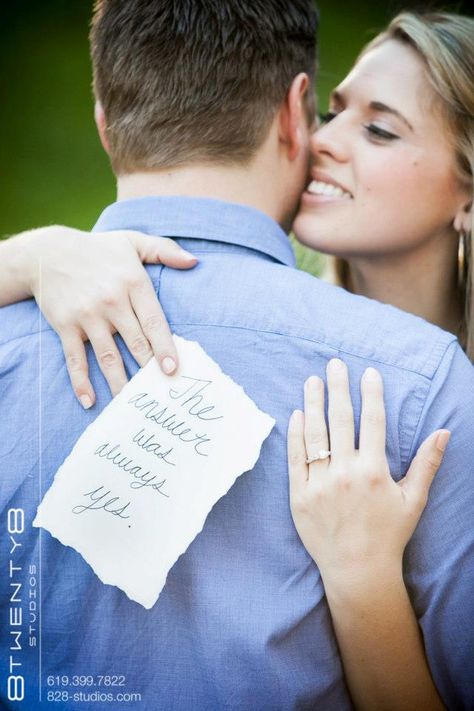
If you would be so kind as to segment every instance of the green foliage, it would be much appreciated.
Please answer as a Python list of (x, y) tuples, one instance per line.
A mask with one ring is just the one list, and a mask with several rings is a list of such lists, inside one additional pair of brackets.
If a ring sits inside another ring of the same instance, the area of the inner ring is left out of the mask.
[[(0, 235), (12, 234), (23, 229), (44, 224), (62, 223), (86, 229), (91, 227), (103, 207), (114, 199), (115, 186), (113, 177), (95, 132), (88, 49), (88, 25), (92, 4), (91, 0), (22, 0), (22, 3), (5, 3), (0, 26), (0, 44), (2, 75), (1, 129), (2, 143), (2, 189), (0, 193)], [(398, 7), (390, 2), (383, 7), (371, 0), (365, 2), (322, 0), (319, 4), (321, 14), (319, 92), (321, 109), (325, 109), (327, 93), (344, 75), (360, 48)], [(311, 271), (320, 269), (318, 258), (298, 246), (298, 262)]]
[(315, 276), (320, 276), (324, 270), (325, 257), (319, 253), (297, 242), (293, 234), (291, 234), (290, 237), (291, 242), (295, 255), (298, 268)]

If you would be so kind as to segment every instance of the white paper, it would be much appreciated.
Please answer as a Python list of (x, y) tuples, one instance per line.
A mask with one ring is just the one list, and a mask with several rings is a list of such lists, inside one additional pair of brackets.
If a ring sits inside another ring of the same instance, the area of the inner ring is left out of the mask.
[(149, 610), (157, 600), (172, 566), (202, 529), (206, 518), (213, 505), (228, 491), (239, 475), (251, 469), (257, 461), (262, 444), (276, 422), (257, 408), (241, 387), (231, 380), (197, 343), (174, 336), (180, 359), (179, 373), (173, 377), (163, 376), (154, 358), (138, 372), (120, 393), (84, 432), (61, 467), (39, 507), (33, 525), (43, 527), (64, 544), (75, 548), (92, 567), (102, 582), (117, 586), (131, 598)]

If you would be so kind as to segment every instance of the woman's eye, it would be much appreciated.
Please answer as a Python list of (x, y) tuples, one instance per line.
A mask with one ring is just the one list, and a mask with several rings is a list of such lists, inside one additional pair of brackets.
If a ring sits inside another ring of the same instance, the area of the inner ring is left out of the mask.
[(370, 124), (364, 125), (364, 127), (370, 135), (372, 137), (380, 140), (380, 139), (389, 141), (396, 140), (400, 138), (399, 136), (383, 129), (376, 125), (377, 124)]
[(329, 122), (338, 115), (337, 114), (337, 113), (331, 111), (327, 111), (329, 112), (323, 114), (319, 114), (320, 124), (325, 124)]

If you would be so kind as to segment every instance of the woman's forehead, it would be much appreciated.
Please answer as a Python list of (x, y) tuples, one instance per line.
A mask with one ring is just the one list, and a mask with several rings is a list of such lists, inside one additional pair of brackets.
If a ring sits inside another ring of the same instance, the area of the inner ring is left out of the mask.
[(424, 61), (413, 47), (397, 40), (389, 39), (363, 53), (344, 80), (336, 87), (335, 92), (344, 102), (356, 100), (368, 105), (377, 102), (392, 106), (405, 115), (413, 124), (432, 120), (437, 126), (441, 115), (438, 98), (431, 86)]
[(406, 89), (408, 92), (423, 84), (428, 84), (423, 61), (414, 48), (399, 41), (389, 39), (363, 53), (344, 80), (340, 83), (339, 90), (343, 91), (349, 88), (356, 87), (364, 83), (368, 85), (379, 86), (382, 90), (385, 86), (389, 92), (394, 90), (400, 91)]

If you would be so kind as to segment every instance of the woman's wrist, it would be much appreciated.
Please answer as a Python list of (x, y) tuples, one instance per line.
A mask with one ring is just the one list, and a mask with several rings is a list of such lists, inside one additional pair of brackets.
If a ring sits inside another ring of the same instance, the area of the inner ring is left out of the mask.
[(41, 258), (51, 239), (54, 241), (59, 233), (64, 231), (64, 227), (52, 225), (52, 226), (38, 228), (25, 232), (18, 236), (20, 247), (18, 250), (18, 261), (17, 266), (20, 271), (19, 278), (23, 289), (28, 297), (34, 296), (38, 291), (40, 284)]
[(74, 233), (72, 229), (57, 225), (52, 225), (26, 231), (7, 240), (8, 257), (12, 277), (11, 281), (15, 281), (15, 300), (34, 297), (39, 288), (40, 279), (41, 257), (49, 247), (54, 253), (57, 249), (57, 241), (59, 237), (64, 235), (65, 231)]
[(38, 261), (35, 257), (38, 251), (34, 245), (34, 241), (39, 238), (33, 236), (38, 230), (24, 232), (6, 239), (2, 245), (1, 265), (2, 275), (0, 293), (0, 305), (4, 305), (29, 298), (33, 295), (33, 283), (38, 270)]
[(375, 559), (344, 566), (330, 566), (326, 569), (320, 569), (327, 599), (330, 606), (344, 607), (348, 605), (357, 606), (363, 609), (372, 607), (377, 600), (391, 592), (397, 593), (401, 590), (406, 590), (403, 578), (401, 558), (393, 561), (387, 558)]

